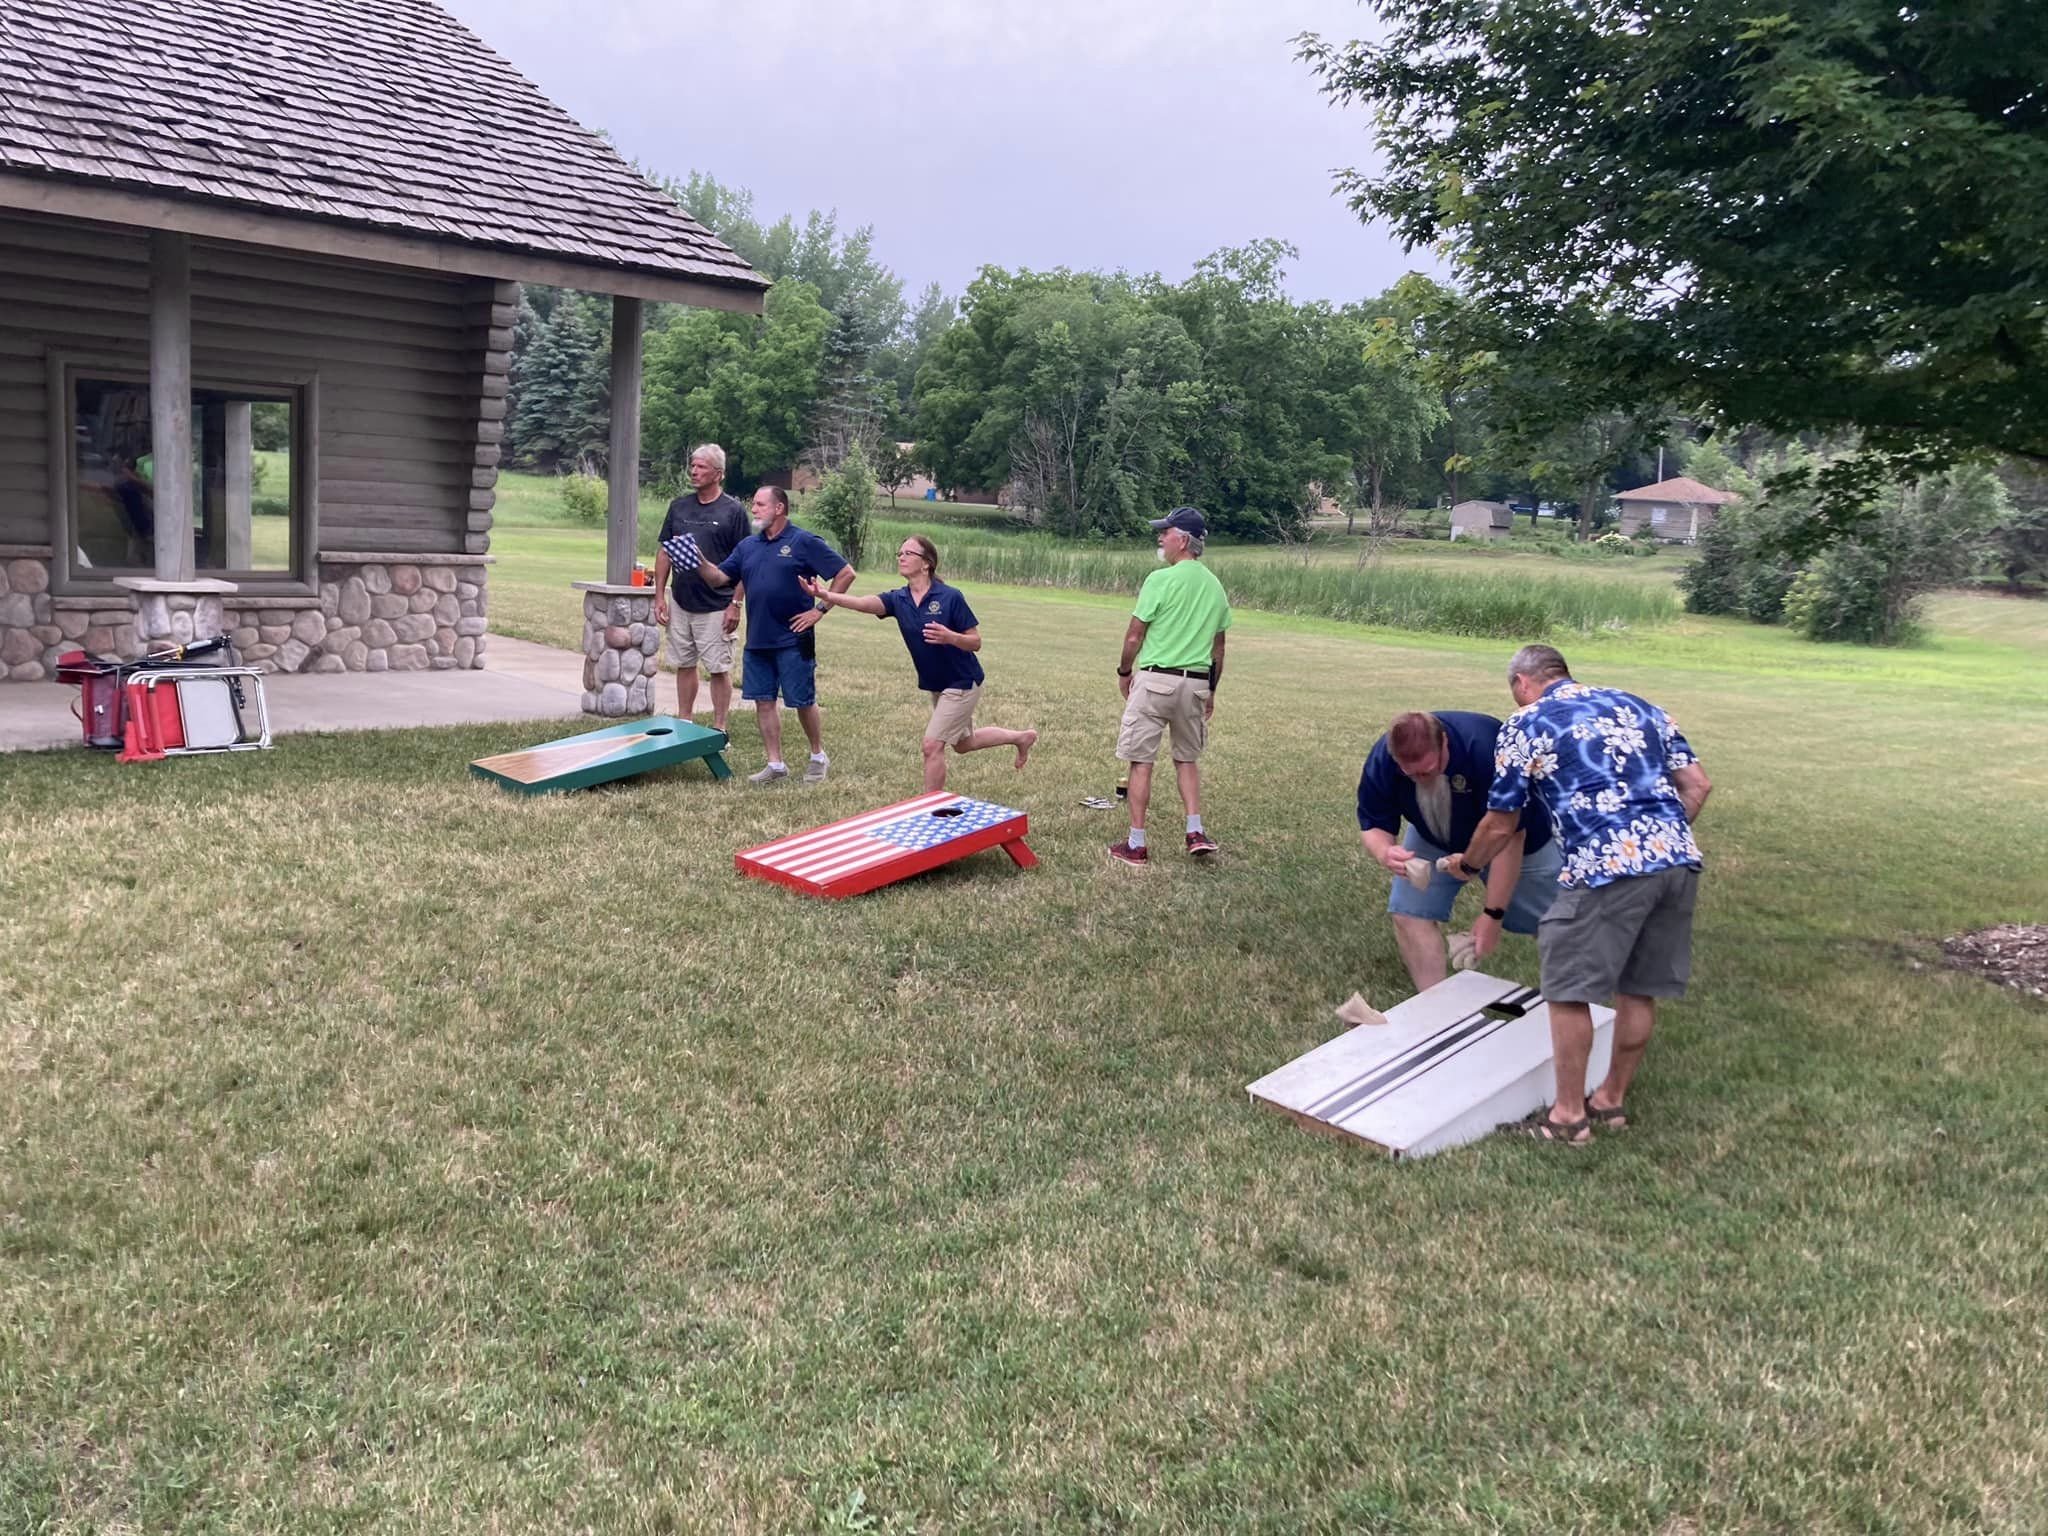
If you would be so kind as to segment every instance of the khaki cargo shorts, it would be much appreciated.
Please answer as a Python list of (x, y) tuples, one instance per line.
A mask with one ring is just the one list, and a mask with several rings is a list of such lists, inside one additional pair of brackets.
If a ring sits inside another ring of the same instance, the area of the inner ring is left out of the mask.
[(973, 687), (949, 689), (931, 694), (932, 712), (923, 739), (951, 745), (973, 735), (973, 713), (981, 691), (981, 684)]
[(1174, 762), (1195, 762), (1206, 747), (1207, 723), (1203, 708), (1211, 693), (1206, 680), (1140, 670), (1134, 672), (1115, 757), (1127, 763), (1156, 763), (1163, 735), (1171, 734), (1171, 755)]
[(724, 630), (724, 609), (706, 613), (688, 612), (671, 602), (666, 657), (677, 670), (701, 668), (708, 674), (716, 675), (731, 672), (735, 639)]

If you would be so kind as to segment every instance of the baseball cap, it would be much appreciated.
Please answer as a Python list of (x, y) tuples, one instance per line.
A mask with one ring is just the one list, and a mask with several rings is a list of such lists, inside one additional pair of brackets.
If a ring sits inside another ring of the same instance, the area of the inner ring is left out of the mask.
[(1196, 507), (1183, 506), (1174, 509), (1163, 518), (1150, 521), (1149, 526), (1155, 531), (1161, 531), (1169, 528), (1178, 529), (1197, 539), (1206, 539), (1206, 526), (1204, 516)]

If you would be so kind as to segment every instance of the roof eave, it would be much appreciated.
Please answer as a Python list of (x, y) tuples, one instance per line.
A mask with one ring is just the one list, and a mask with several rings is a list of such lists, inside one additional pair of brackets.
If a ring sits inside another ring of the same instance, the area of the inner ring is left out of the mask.
[(541, 283), (584, 291), (752, 314), (762, 313), (767, 282), (755, 275), (727, 280), (560, 257), (535, 251), (464, 241), (441, 240), (333, 220), (288, 216), (234, 202), (169, 196), (56, 177), (0, 170), (0, 209), (39, 213), (290, 250), (294, 253), (466, 276)]

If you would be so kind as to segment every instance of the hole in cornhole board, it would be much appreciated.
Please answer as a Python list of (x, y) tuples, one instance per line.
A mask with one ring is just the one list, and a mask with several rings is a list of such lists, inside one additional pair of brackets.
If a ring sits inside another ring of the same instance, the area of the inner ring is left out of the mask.
[(673, 734), (672, 728), (666, 727), (651, 727), (646, 730), (644, 734), (648, 736), (665, 736)]
[(962, 808), (958, 806), (945, 806), (933, 810), (930, 814), (936, 818), (948, 818), (957, 817), (963, 814)]

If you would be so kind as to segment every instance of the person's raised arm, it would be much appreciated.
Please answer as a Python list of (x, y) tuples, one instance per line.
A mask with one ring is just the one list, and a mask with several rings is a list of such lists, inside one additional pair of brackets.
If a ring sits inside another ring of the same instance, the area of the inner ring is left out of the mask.
[(800, 578), (800, 584), (807, 595), (834, 607), (842, 607), (880, 618), (889, 616), (889, 609), (879, 596), (847, 594), (837, 585), (830, 586), (816, 578)]
[(700, 548), (698, 574), (714, 591), (734, 586), (739, 578), (727, 574), (720, 566), (703, 557)]

